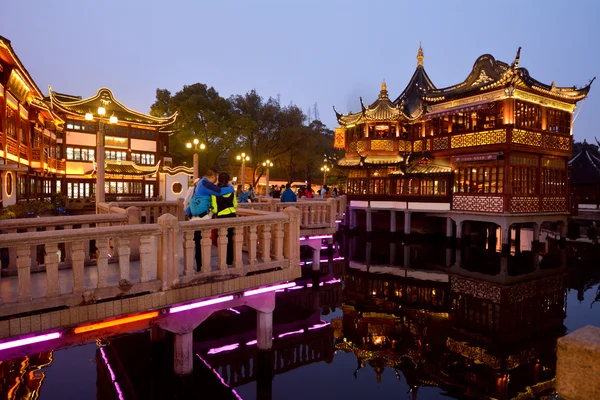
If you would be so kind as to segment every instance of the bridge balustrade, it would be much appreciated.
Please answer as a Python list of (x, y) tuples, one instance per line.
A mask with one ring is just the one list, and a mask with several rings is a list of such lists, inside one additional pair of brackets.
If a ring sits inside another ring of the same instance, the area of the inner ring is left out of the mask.
[[(85, 216), (88, 225), (95, 221), (96, 226), (73, 229), (5, 233), (0, 236), (0, 248), (5, 248), (16, 255), (17, 277), (1, 278), (0, 317), (61, 307), (70, 307), (130, 295), (174, 289), (228, 279), (224, 293), (238, 291), (234, 278), (273, 272), (256, 278), (255, 286), (288, 280), (291, 276), (286, 270), (300, 266), (299, 213), (297, 209), (289, 208), (280, 213), (272, 213), (254, 210), (240, 210), (236, 219), (220, 219), (189, 221), (180, 221), (174, 215), (164, 214), (158, 217), (156, 223), (121, 225), (140, 213), (136, 207), (131, 207), (124, 213)], [(193, 233), (197, 230), (202, 231), (203, 267), (199, 272), (194, 269), (194, 248)], [(43, 247), (44, 269), (38, 273), (32, 273), (32, 247)], [(227, 230), (230, 226), (234, 228), (234, 261), (232, 266), (226, 265)], [(95, 264), (85, 267), (86, 256), (85, 247), (93, 239), (97, 248)], [(214, 229), (217, 235), (217, 261), (215, 266), (211, 259), (211, 233)], [(65, 246), (68, 269), (59, 270), (59, 246)], [(64, 226), (75, 225), (75, 217), (62, 217)], [(139, 262), (133, 259), (132, 255), (135, 245), (139, 251)], [(53, 219), (46, 227), (59, 226), (59, 222)], [(246, 253), (242, 252), (242, 243), (246, 243)], [(119, 223), (118, 229), (108, 224)], [(111, 248), (116, 249), (112, 257)], [(112, 258), (116, 263), (108, 264)]]

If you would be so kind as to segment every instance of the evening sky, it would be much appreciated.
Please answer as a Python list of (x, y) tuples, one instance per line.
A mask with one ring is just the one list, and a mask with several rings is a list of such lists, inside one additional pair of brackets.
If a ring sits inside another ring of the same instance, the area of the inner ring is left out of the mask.
[[(392, 99), (400, 94), (414, 72), (419, 41), (423, 44), (425, 70), (438, 88), (463, 82), (478, 56), (488, 53), (505, 62), (512, 63), (518, 46), (522, 46), (520, 66), (527, 68), (534, 78), (548, 84), (554, 81), (560, 86), (581, 86), (600, 73), (600, 1), (421, 1), (266, 1), (92, 0), (34, 1), (10, 1), (3, 4), (0, 35), (7, 37), (40, 88), (46, 93), (49, 84), (58, 92), (88, 97), (94, 95), (99, 87), (110, 87), (118, 99), (131, 108), (146, 112), (154, 101), (156, 88), (166, 88), (175, 94), (183, 85), (199, 82), (214, 86), (224, 97), (256, 89), (262, 97), (279, 96), (283, 105), (293, 102), (306, 111), (317, 102), (321, 120), (331, 128), (337, 126), (332, 104), (341, 112), (360, 110), (359, 95), (368, 103), (375, 100), (384, 77)], [(595, 82), (574, 125), (575, 140), (600, 138), (592, 116), (600, 114), (600, 82)]]

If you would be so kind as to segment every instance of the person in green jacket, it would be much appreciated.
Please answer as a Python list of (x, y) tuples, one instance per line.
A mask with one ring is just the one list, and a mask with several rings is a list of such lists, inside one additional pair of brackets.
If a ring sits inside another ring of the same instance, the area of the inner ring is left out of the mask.
[[(235, 218), (236, 216), (237, 199), (234, 192), (219, 197), (217, 196), (211, 196), (213, 216), (214, 214), (217, 219), (224, 218)], [(228, 240), (227, 249), (226, 262), (228, 266), (233, 265), (233, 260), (234, 256), (233, 251), (233, 243), (234, 227), (229, 227), (227, 235)], [(230, 178), (229, 173), (223, 172), (219, 174), (217, 185), (220, 187), (228, 187)]]

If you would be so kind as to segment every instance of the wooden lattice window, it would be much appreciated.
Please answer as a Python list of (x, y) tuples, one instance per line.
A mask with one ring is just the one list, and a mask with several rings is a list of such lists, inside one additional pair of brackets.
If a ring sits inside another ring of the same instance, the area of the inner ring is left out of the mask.
[(571, 114), (566, 111), (558, 110), (550, 108), (546, 110), (547, 122), (547, 131), (552, 132), (567, 134), (571, 133), (570, 132), (571, 118)]
[(533, 129), (541, 129), (541, 106), (521, 101), (516, 101), (515, 108), (515, 126), (520, 128)]

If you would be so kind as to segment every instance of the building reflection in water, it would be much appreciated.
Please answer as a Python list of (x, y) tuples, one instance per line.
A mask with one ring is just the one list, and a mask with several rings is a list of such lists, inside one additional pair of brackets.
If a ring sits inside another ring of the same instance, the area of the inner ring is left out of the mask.
[[(443, 243), (411, 244), (376, 242), (339, 237), (342, 254), (331, 255), (331, 249), (324, 250), (322, 258), (336, 261), (321, 264), (319, 272), (307, 268), (297, 287), (278, 293), (274, 315), (274, 338), (272, 351), (260, 352), (256, 347), (256, 315), (252, 309), (243, 307), (216, 312), (194, 332), (194, 351), (198, 354), (192, 377), (179, 377), (173, 374), (172, 337), (152, 341), (150, 332), (135, 333), (101, 342), (96, 354), (98, 398), (191, 398), (240, 399), (237, 389), (251, 382), (256, 382), (254, 398), (269, 399), (281, 397), (272, 389), (275, 377), (297, 369), (310, 371), (314, 363), (332, 363), (336, 352), (352, 354), (356, 364), (343, 366), (349, 371), (347, 379), (360, 379), (368, 368), (374, 370), (376, 382), (382, 381), (386, 369), (393, 370), (398, 381), (408, 385), (412, 398), (418, 398), (420, 387), (439, 387), (445, 396), (501, 399), (526, 398), (553, 392), (556, 357), (556, 341), (565, 331), (567, 272), (560, 250), (536, 253), (531, 250), (501, 254), (494, 246), (474, 240), (456, 249)], [(2, 389), (12, 398), (36, 398), (45, 374), (39, 370), (52, 361), (52, 353), (45, 353), (2, 363)], [(579, 291), (589, 280), (577, 277), (570, 285)]]

